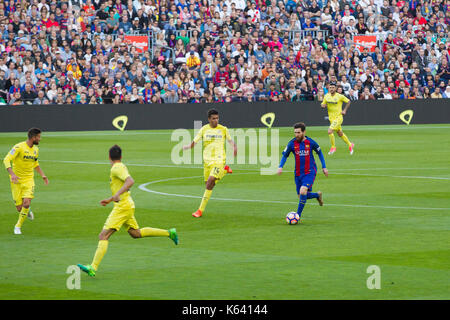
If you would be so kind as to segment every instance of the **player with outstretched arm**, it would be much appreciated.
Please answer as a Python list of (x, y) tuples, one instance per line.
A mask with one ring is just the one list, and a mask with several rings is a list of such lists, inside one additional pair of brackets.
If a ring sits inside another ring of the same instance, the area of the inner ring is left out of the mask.
[(212, 193), (214, 186), (228, 173), (232, 173), (232, 171), (226, 163), (225, 140), (233, 147), (233, 153), (235, 157), (237, 154), (237, 146), (231, 138), (227, 127), (219, 124), (219, 112), (214, 109), (210, 109), (207, 113), (208, 121), (209, 123), (202, 127), (189, 145), (183, 147), (183, 150), (187, 150), (192, 148), (201, 140), (203, 140), (203, 155), (205, 190), (203, 197), (198, 210), (193, 213), (192, 216), (197, 218), (202, 217), (204, 211)]
[(30, 220), (34, 220), (34, 216), (30, 208), (31, 202), (34, 197), (35, 182), (34, 181), (34, 169), (40, 174), (45, 184), (48, 185), (49, 180), (40, 167), (38, 160), (39, 154), (39, 150), (38, 146), (41, 139), (41, 130), (38, 128), (31, 128), (28, 132), (28, 139), (15, 145), (5, 157), (3, 161), (4, 165), (10, 176), (11, 187), (13, 199), (15, 203), (16, 208), (19, 213), (19, 218), (14, 229), (14, 234), (18, 235), (22, 234), (21, 228), (26, 218)]
[(286, 148), (284, 149), (277, 173), (281, 176), (283, 169), (283, 167), (290, 153), (294, 153), (295, 165), (295, 175), (296, 191), (300, 198), (297, 212), (300, 218), (307, 200), (308, 199), (316, 198), (320, 206), (323, 206), (323, 199), (322, 192), (313, 193), (312, 188), (317, 172), (317, 168), (312, 150), (317, 153), (321, 162), (323, 174), (328, 178), (328, 172), (323, 154), (318, 144), (312, 139), (306, 135), (306, 127), (304, 123), (300, 122), (294, 125), (294, 138), (290, 140)]
[(124, 225), (132, 238), (157, 237), (168, 237), (177, 245), (179, 242), (177, 233), (175, 227), (168, 230), (148, 227), (140, 228), (135, 217), (135, 205), (131, 195), (130, 190), (134, 183), (134, 180), (128, 171), (126, 165), (122, 163), (122, 149), (117, 145), (113, 145), (109, 151), (109, 157), (111, 165), (110, 176), (110, 185), (112, 196), (99, 202), (103, 207), (114, 201), (114, 206), (104, 225), (102, 230), (99, 235), (99, 242), (92, 263), (88, 265), (77, 264), (79, 268), (93, 278), (107, 250), (110, 237)]

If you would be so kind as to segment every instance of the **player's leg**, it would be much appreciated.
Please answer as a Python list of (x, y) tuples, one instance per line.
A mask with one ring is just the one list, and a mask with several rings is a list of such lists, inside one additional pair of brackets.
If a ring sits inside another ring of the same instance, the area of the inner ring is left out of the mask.
[(21, 214), (22, 206), (23, 202), (22, 191), (22, 184), (20, 183), (16, 183), (16, 184), (11, 182), (10, 187), (11, 185), (11, 191), (13, 200), (15, 203), (16, 209), (18, 210), (19, 216), (18, 220), (14, 228), (14, 234), (21, 234), (21, 227), (26, 217), (26, 213), (25, 215)]
[(109, 239), (114, 232), (116, 232), (116, 230), (112, 228), (110, 229), (103, 229), (99, 235), (99, 243), (92, 262), (91, 265), (94, 269), (96, 272), (98, 269), (98, 267), (105, 254), (106, 254), (109, 242)]
[(307, 193), (307, 199), (317, 199), (317, 202), (318, 200), (320, 206), (323, 206), (323, 195), (322, 191), (312, 192), (312, 189), (309, 189)]
[(176, 245), (178, 244), (178, 236), (175, 228), (167, 229), (169, 230), (155, 228), (147, 227), (143, 227), (145, 228), (138, 229), (134, 229), (132, 228), (128, 229), (128, 232), (132, 238), (136, 238), (153, 237), (168, 237), (172, 240), (173, 240)]
[(124, 224), (127, 228), (128, 233), (132, 238), (155, 237), (168, 237), (173, 240), (175, 244), (178, 244), (178, 237), (175, 227), (168, 230), (148, 227), (139, 228), (138, 224), (134, 215), (134, 209), (129, 218)]
[(317, 199), (317, 202), (318, 200), (320, 206), (323, 206), (323, 193), (321, 192), (322, 191), (312, 192), (312, 187), (314, 183), (316, 176), (315, 172), (314, 174), (310, 174), (306, 176), (303, 180), (303, 186), (304, 184), (307, 188), (308, 187), (307, 195), (307, 199)]
[[(28, 215), (30, 209), (31, 199), (29, 198), (23, 198), (22, 200), (21, 209), (19, 213), (19, 217), (17, 222), (15, 226), (14, 233), (17, 234), (21, 234), (21, 228)], [(18, 207), (17, 205), (16, 208)]]
[(98, 267), (103, 258), (107, 251), (110, 236), (117, 230), (113, 229), (104, 229), (100, 232), (99, 236), (99, 240), (98, 244), (93, 260), (90, 265), (83, 265), (79, 264), (77, 265), (80, 269), (88, 274), (88, 275), (93, 277), (98, 269)]
[(297, 212), (301, 219), (301, 215), (307, 200), (308, 187), (304, 186), (301, 186), (299, 192), (299, 203), (298, 207)]
[(312, 191), (312, 187), (316, 176), (315, 174), (309, 174), (305, 176), (304, 176), (297, 180), (296, 179), (298, 194), (299, 192), (299, 204), (297, 212), (298, 213), (300, 217), (306, 203), (307, 199), (311, 199), (313, 198), (318, 199), (319, 203), (319, 204), (323, 205), (322, 198), (322, 192), (318, 191), (317, 193), (313, 193)]
[(199, 207), (197, 211), (192, 214), (195, 217), (201, 217), (211, 196), (212, 192), (213, 189), (216, 184), (216, 178), (213, 176), (209, 176), (205, 184), (205, 191), (203, 195), (202, 200)]
[[(31, 204), (28, 211), (27, 218), (31, 221), (35, 220), (34, 219), (34, 215), (31, 209)], [(19, 215), (22, 209), (22, 205), (18, 206), (16, 206), (16, 208), (19, 213)]]
[[(12, 192), (13, 194), (13, 198), (16, 203), (16, 208), (20, 207), (19, 218), (15, 226), (14, 233), (17, 234), (21, 234), (21, 228), (26, 218), (30, 216), (30, 209), (31, 201), (34, 197), (34, 182), (32, 179), (31, 181), (15, 184), (11, 183)], [(32, 218), (29, 219), (32, 220)]]
[(303, 178), (304, 177), (298, 176), (295, 177), (296, 189), (297, 193), (299, 197), (299, 203), (298, 207), (297, 212), (301, 218), (301, 214), (306, 203), (307, 197), (307, 191), (308, 191), (307, 187), (304, 187), (302, 182)]
[(354, 144), (355, 143), (351, 143), (347, 136), (345, 134), (342, 130), (342, 128), (338, 128), (340, 129), (337, 131), (339, 137), (347, 144), (349, 148), (350, 154), (353, 154)]
[(308, 188), (308, 192), (306, 194), (306, 199), (317, 199), (317, 200), (321, 206), (323, 205), (322, 196), (322, 191), (312, 192), (312, 187), (316, 178), (316, 176), (315, 174), (311, 174), (307, 176), (306, 176), (304, 180), (305, 180), (304, 185)]
[(214, 163), (210, 165), (205, 164), (204, 175), (206, 183), (205, 184), (206, 189), (202, 198), (201, 203), (197, 211), (192, 214), (195, 217), (201, 217), (211, 196), (213, 189), (217, 182), (221, 180), (227, 172), (225, 168), (223, 163)]
[(102, 230), (99, 235), (99, 240), (98, 245), (91, 264), (86, 266), (79, 264), (78, 265), (82, 271), (86, 272), (90, 276), (95, 276), (95, 273), (98, 269), (100, 263), (107, 251), (109, 239), (114, 232), (119, 231), (122, 225), (128, 220), (130, 213), (129, 211), (135, 209), (119, 209), (114, 207), (107, 219), (104, 225)]
[(198, 209), (191, 215), (194, 217), (201, 217), (204, 210), (209, 199), (211, 195), (213, 186), (211, 188), (211, 182), (209, 178), (210, 177), (210, 173), (212, 169), (213, 165), (210, 163), (206, 163), (205, 161), (204, 166), (204, 172), (205, 190), (201, 203)]
[(330, 146), (331, 144), (330, 150), (328, 154), (331, 155), (336, 152), (335, 138), (334, 134), (333, 121), (330, 125), (330, 127), (328, 129), (328, 133), (330, 141)]
[(311, 173), (304, 177), (302, 181), (302, 185), (307, 187), (308, 188), (307, 193), (307, 199), (319, 199), (320, 196), (321, 198), (321, 192), (319, 191), (316, 193), (312, 192), (312, 187), (315, 180), (316, 175), (315, 173)]

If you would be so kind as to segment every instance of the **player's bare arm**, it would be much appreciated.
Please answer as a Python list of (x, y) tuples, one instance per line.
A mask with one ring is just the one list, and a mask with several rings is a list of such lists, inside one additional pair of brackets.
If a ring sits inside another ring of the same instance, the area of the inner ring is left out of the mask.
[(231, 139), (229, 140), (227, 140), (229, 144), (233, 147), (233, 154), (236, 158), (237, 154), (237, 146), (235, 142)]
[(196, 144), (193, 140), (189, 145), (183, 146), (183, 150), (187, 150), (193, 148)]
[(40, 174), (44, 181), (45, 185), (48, 185), (49, 183), (49, 181), (47, 177), (43, 171), (40, 167), (41, 166), (37, 166), (36, 168), (35, 166), (35, 170)]
[(322, 170), (325, 176), (328, 177), (328, 169), (327, 168), (323, 168)]
[(345, 106), (343, 111), (340, 113), (343, 115), (345, 115), (350, 105), (350, 101), (348, 102), (347, 102)]
[(124, 184), (121, 189), (118, 190), (116, 194), (109, 198), (103, 200), (99, 203), (103, 206), (105, 206), (108, 204), (113, 201), (115, 202), (119, 202), (120, 200), (120, 195), (127, 191), (133, 186), (135, 181), (134, 180), (131, 176), (130, 176), (125, 179)]
[(17, 184), (19, 182), (19, 178), (14, 172), (10, 166), (8, 169), (7, 167), (7, 170), (11, 177), (11, 181), (15, 184)]

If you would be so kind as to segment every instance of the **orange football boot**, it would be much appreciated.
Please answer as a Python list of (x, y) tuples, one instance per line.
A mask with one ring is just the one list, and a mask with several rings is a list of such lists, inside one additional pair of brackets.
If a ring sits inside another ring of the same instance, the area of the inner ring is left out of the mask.
[(200, 209), (198, 210), (191, 215), (194, 217), (198, 217), (196, 218), (202, 217), (202, 212)]

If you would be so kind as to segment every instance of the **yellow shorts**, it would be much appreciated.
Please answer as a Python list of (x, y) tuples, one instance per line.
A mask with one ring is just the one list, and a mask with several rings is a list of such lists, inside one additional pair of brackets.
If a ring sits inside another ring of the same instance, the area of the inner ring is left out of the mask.
[(343, 117), (341, 116), (339, 117), (330, 118), (330, 125), (329, 129), (333, 130), (334, 131), (338, 131), (342, 129), (341, 126), (343, 122)]
[(223, 162), (205, 162), (204, 165), (204, 181), (206, 182), (210, 176), (211, 176), (215, 177), (217, 181), (223, 178), (226, 173), (226, 170), (224, 169), (225, 163)]
[(30, 180), (25, 182), (15, 184), (11, 182), (11, 186), (12, 196), (16, 206), (21, 206), (24, 198), (28, 198), (33, 199), (34, 197), (34, 189), (35, 185), (34, 180)]
[(132, 228), (133, 229), (140, 229), (134, 215), (135, 211), (135, 208), (122, 208), (115, 206), (108, 217), (104, 225), (103, 229), (114, 229), (117, 231), (119, 231), (123, 224), (128, 229)]

